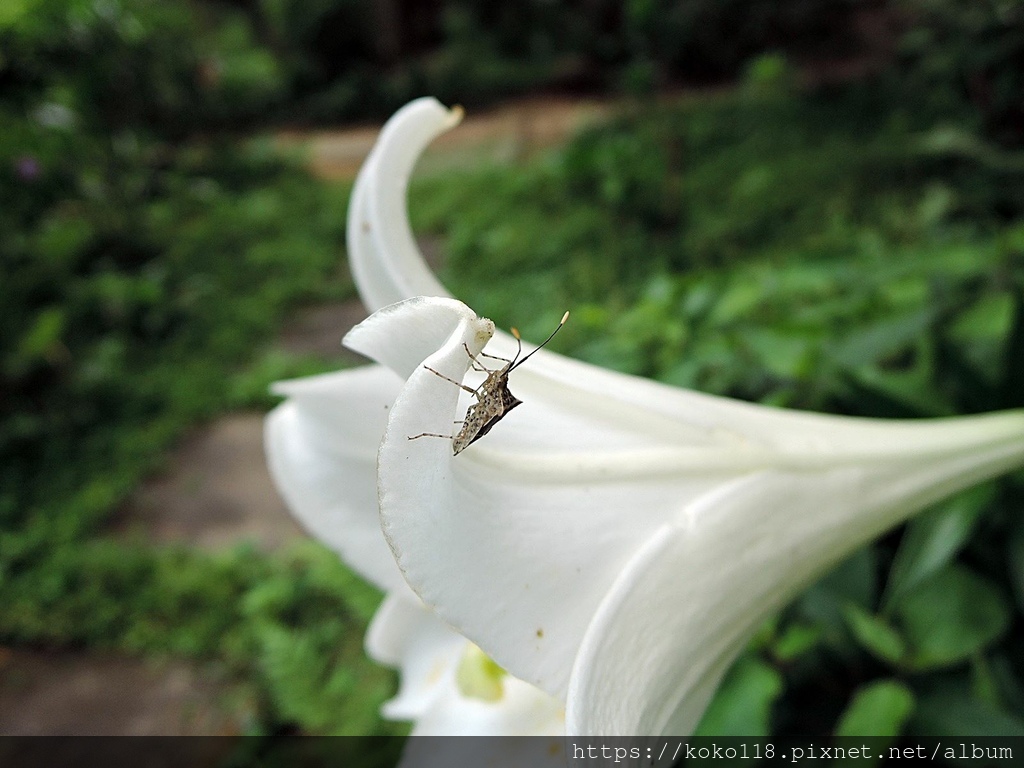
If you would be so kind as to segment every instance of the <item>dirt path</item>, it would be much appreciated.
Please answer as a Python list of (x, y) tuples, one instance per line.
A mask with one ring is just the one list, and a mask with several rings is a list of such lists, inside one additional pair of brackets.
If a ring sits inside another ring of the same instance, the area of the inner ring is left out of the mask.
[[(557, 145), (586, 126), (605, 118), (616, 109), (618, 103), (609, 100), (532, 97), (476, 113), (468, 113), (457, 127), (441, 135), (428, 148), (417, 169), (421, 173), (488, 162), (506, 163), (522, 160), (542, 149)], [(325, 179), (346, 180), (354, 177), (377, 137), (381, 125), (377, 124), (368, 127), (300, 133), (285, 131), (278, 135), (279, 143), (287, 149), (298, 149), (305, 152), (313, 172)]]
[[(202, 671), (183, 662), (154, 664), (135, 658), (87, 652), (50, 652), (0, 648), (0, 735), (188, 735), (237, 733), (242, 726), (237, 704), (227, 700), (228, 689)], [(214, 550), (247, 540), (269, 550), (304, 535), (275, 491), (266, 469), (262, 438), (263, 413), (228, 414), (186, 437), (169, 458), (165, 470), (145, 483), (116, 517), (113, 535), (140, 535), (157, 542), (176, 541)], [(422, 172), (483, 162), (510, 162), (565, 140), (572, 132), (610, 112), (609, 102), (530, 99), (467, 118), (432, 146), (417, 171)], [(277, 343), (285, 351), (341, 362), (345, 355), (339, 344), (346, 331), (366, 316), (357, 300), (307, 308), (283, 329)], [(353, 178), (379, 132), (379, 126), (303, 134), (281, 134), (283, 146), (303, 148), (315, 173), (330, 179)], [(437, 243), (424, 243), (425, 250), (437, 260)]]
[(128, 736), (167, 735), (179, 736), (233, 734), (240, 731), (239, 716), (222, 705), (222, 687), (204, 672), (183, 662), (151, 662), (119, 656), (77, 651), (48, 652), (16, 650), (0, 653), (0, 736), (23, 735), (36, 736), (59, 735), (124, 735)]

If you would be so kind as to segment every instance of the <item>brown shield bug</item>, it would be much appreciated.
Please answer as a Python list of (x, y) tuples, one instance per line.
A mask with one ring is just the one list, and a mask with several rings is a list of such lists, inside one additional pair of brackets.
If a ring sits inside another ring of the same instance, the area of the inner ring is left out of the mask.
[(477, 400), (469, 406), (464, 419), (460, 430), (454, 435), (444, 435), (436, 433), (423, 433), (407, 438), (412, 440), (424, 437), (438, 437), (452, 440), (453, 454), (457, 455), (467, 447), (487, 434), (496, 423), (522, 402), (511, 393), (508, 382), (509, 373), (524, 363), (555, 336), (570, 316), (566, 310), (558, 326), (544, 342), (520, 360), (522, 348), (520, 334), (516, 328), (511, 329), (518, 345), (516, 355), (510, 360), (481, 352), (479, 356), (502, 361), (507, 364), (496, 370), (488, 369), (469, 350), (468, 346), (462, 344), (470, 358), (473, 369), (487, 374), (486, 378), (477, 388), (473, 389), (426, 366), (423, 367), (474, 396)]

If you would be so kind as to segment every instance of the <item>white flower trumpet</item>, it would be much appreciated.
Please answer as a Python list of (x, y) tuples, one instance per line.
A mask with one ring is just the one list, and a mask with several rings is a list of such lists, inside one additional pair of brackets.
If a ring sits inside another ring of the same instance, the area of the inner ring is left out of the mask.
[[(1024, 412), (916, 422), (861, 419), (781, 410), (675, 388), (569, 360), (543, 349), (513, 375), (508, 385), (525, 404), (457, 457), (446, 439), (408, 439), (425, 432), (447, 434), (462, 415), (466, 393), (429, 369), (461, 382), (479, 351), (510, 358), (516, 344), (465, 305), (444, 295), (416, 249), (405, 214), (405, 187), (415, 159), (430, 139), (459, 118), (427, 98), (406, 107), (390, 121), (356, 183), (349, 219), (350, 260), (365, 303), (378, 311), (348, 334), (344, 343), (380, 363), (377, 367), (280, 385), (288, 399), (267, 422), (270, 464), (286, 498), (307, 525), (377, 584), (413, 604), (405, 583), (447, 623), (515, 677), (547, 693), (538, 702), (564, 704), (567, 733), (590, 735), (688, 734), (696, 726), (721, 677), (757, 626), (823, 572), (859, 546), (951, 493), (1024, 464)], [(383, 536), (375, 539), (363, 521), (352, 532), (353, 519), (378, 506)]]

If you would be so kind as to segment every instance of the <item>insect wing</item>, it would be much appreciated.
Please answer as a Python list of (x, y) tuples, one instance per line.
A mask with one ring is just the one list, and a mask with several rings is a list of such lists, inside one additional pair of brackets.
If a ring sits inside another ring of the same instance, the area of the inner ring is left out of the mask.
[(510, 410), (523, 402), (510, 395), (512, 399), (512, 404), (505, 407), (503, 411), (493, 416), (483, 424), (466, 446), (470, 445), (484, 436), (489, 433), (493, 426), (503, 418)]

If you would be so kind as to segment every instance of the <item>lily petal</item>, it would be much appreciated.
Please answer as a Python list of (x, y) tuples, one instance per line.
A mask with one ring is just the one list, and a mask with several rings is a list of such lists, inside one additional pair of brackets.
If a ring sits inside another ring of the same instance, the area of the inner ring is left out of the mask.
[(382, 714), (389, 719), (414, 721), (427, 715), (442, 695), (444, 689), (452, 685), (451, 679), (468, 641), (441, 621), (417, 599), (396, 595), (387, 597), (375, 615), (366, 637), (366, 649), (369, 656), (379, 663), (401, 670), (401, 682), (398, 694), (384, 705)]
[(401, 685), (398, 695), (384, 705), (383, 714), (390, 719), (415, 721), (413, 735), (445, 736), (450, 735), (560, 735), (564, 733), (565, 711), (562, 702), (508, 675), (503, 678), (501, 695), (496, 701), (485, 701), (464, 695), (458, 684), (455, 672), (470, 643), (440, 620), (420, 602), (390, 595), (378, 610), (367, 636), (367, 652), (378, 662), (401, 669)]
[(571, 734), (691, 734), (722, 677), (758, 626), (822, 573), (852, 551), (939, 498), (1024, 462), (1024, 440), (993, 440), (989, 448), (916, 464), (910, 459), (880, 467), (848, 465), (807, 476), (787, 471), (767, 471), (741, 478), (695, 501), (675, 520), (659, 529), (633, 556), (605, 597), (580, 646), (568, 694), (567, 726)]
[(493, 703), (481, 701), (463, 696), (454, 685), (447, 686), (430, 711), (418, 719), (411, 735), (472, 736), (558, 736), (560, 742), (565, 730), (565, 711), (561, 701), (515, 678), (507, 677), (501, 701)]
[(265, 422), (264, 442), (270, 471), (278, 490), (297, 519), (311, 534), (339, 553), (349, 566), (382, 590), (409, 593), (380, 532), (376, 495), (376, 455), (390, 408), (404, 380), (382, 365), (369, 367), (276, 383), (272, 391), (289, 398), (270, 413)]
[[(372, 353), (377, 361), (394, 371), (405, 380), (418, 371), (426, 356), (444, 345), (453, 335), (461, 336), (452, 350), (456, 361), (450, 371), (439, 371), (446, 374), (462, 376), (471, 361), (461, 343), (466, 343), (474, 354), (478, 353), (494, 333), (493, 322), (480, 318), (464, 304), (455, 300), (436, 297), (416, 297), (390, 305), (378, 311), (356, 326), (344, 337), (343, 344), (354, 351)], [(397, 337), (392, 331), (398, 326), (403, 334)]]
[(436, 136), (458, 124), (462, 118), (462, 109), (447, 109), (435, 99), (427, 97), (415, 100), (401, 109), (389, 120), (359, 173), (353, 189), (347, 220), (347, 243), (350, 266), (363, 303), (371, 312), (398, 301), (418, 295), (448, 296), (447, 292), (427, 266), (415, 242), (406, 210), (406, 190), (415, 164), (423, 150)]

